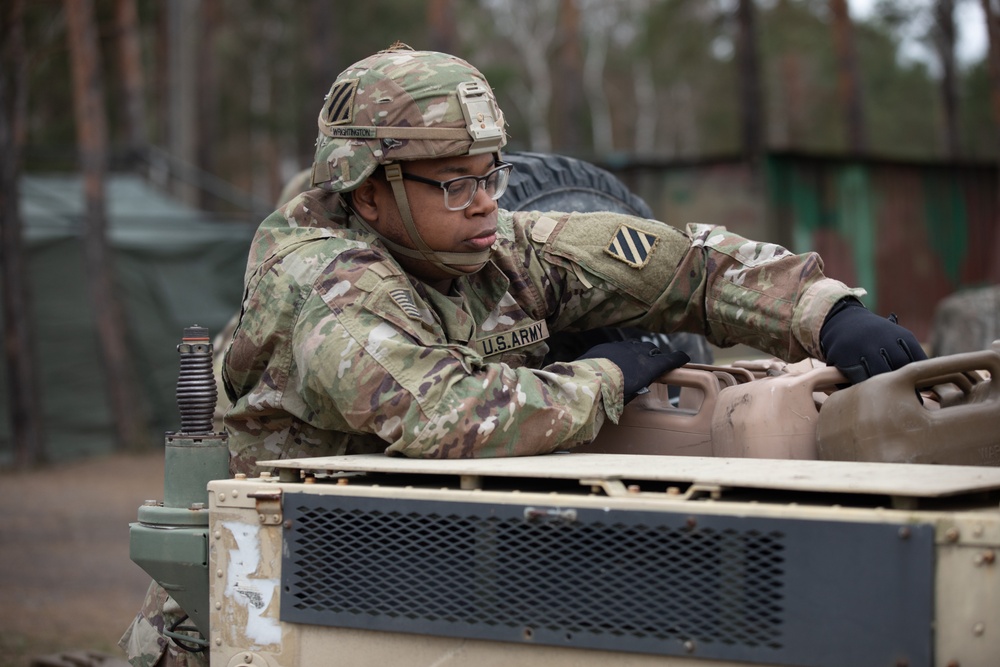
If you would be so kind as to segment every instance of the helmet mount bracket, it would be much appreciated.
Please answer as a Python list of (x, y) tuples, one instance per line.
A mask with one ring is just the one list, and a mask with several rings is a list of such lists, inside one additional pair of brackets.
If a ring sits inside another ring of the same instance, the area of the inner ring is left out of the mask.
[(503, 142), (504, 136), (502, 120), (498, 109), (493, 100), (488, 87), (482, 81), (469, 81), (459, 84), (458, 89), (459, 100), (467, 125), (469, 134), (473, 141), (468, 151), (468, 155), (473, 155), (498, 151)]

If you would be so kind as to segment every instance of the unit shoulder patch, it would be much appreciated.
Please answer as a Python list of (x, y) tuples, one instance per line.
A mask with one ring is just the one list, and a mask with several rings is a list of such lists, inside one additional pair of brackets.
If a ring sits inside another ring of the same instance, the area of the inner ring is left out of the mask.
[(648, 262), (659, 238), (655, 235), (624, 224), (619, 227), (605, 251), (613, 257), (635, 268), (643, 268)]

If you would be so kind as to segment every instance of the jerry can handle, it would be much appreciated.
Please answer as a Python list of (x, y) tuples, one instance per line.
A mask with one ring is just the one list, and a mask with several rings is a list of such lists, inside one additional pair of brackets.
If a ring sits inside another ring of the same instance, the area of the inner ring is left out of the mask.
[[(1000, 393), (993, 379), (1000, 376), (1000, 354), (991, 349), (974, 352), (963, 353), (913, 362), (892, 373), (902, 382), (909, 384), (918, 389), (927, 389), (946, 381), (950, 381), (957, 374), (970, 373), (979, 370), (989, 370), (991, 378), (988, 396), (995, 399)], [(957, 382), (957, 386), (962, 390), (964, 383)], [(968, 387), (971, 391), (971, 380)]]
[(653, 382), (662, 384), (699, 389), (703, 391), (706, 399), (717, 396), (720, 390), (720, 381), (714, 372), (691, 370), (686, 365), (668, 372)]
[(849, 382), (842, 372), (834, 366), (824, 366), (808, 371), (800, 376), (802, 382), (806, 384), (810, 387), (810, 391), (816, 391), (826, 387), (834, 387), (845, 384)]
[[(732, 386), (730, 380), (735, 381), (736, 384), (752, 381), (756, 378), (750, 369), (736, 365), (724, 366), (706, 364), (688, 363), (683, 366), (687, 369), (709, 371), (714, 373), (723, 380), (727, 382), (726, 386)], [(730, 377), (723, 377), (722, 374), (724, 374)]]

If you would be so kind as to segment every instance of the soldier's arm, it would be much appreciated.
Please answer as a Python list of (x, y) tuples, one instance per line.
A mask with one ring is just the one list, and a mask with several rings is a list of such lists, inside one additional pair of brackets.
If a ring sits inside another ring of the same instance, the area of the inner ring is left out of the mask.
[(581, 330), (603, 326), (633, 326), (656, 332), (688, 331), (703, 334), (719, 347), (742, 343), (791, 361), (810, 356), (822, 358), (818, 335), (827, 313), (839, 299), (865, 293), (823, 275), (821, 258), (815, 253), (796, 255), (775, 244), (754, 242), (719, 227), (689, 225), (685, 232), (659, 222), (610, 213), (568, 214), (550, 217), (539, 213), (514, 214), (515, 226), (535, 250), (526, 269), (543, 288), (551, 309), (549, 330)]

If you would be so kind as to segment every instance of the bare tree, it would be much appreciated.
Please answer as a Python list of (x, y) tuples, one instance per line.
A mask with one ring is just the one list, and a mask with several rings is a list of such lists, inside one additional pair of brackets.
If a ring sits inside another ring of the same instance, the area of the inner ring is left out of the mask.
[(559, 27), (557, 34), (558, 55), (556, 64), (557, 72), (554, 88), (555, 115), (562, 120), (554, 125), (556, 148), (559, 150), (578, 153), (582, 147), (582, 128), (584, 124), (584, 109), (582, 85), (583, 73), (580, 33), (581, 13), (576, 0), (560, 0), (558, 15)]
[[(632, 64), (632, 75), (635, 92), (635, 126), (633, 142), (634, 151), (639, 154), (648, 154), (655, 152), (657, 137), (657, 122), (660, 112), (657, 102), (657, 92), (651, 64), (648, 56), (643, 55), (635, 58)], [(689, 138), (693, 140), (695, 135), (691, 134)], [(683, 107), (684, 111), (689, 107)]]
[(838, 92), (846, 123), (849, 151), (855, 154), (865, 153), (868, 148), (867, 132), (865, 122), (859, 68), (853, 22), (850, 17), (846, 0), (830, 0), (830, 7), (837, 65), (838, 83)]
[[(992, 113), (995, 133), (993, 139), (995, 150), (995, 157), (1000, 157), (1000, 8), (998, 0), (981, 0), (987, 27), (989, 44), (987, 56), (989, 65)], [(1000, 218), (1000, 194), (995, 202), (997, 209), (995, 217)], [(1000, 234), (996, 242), (996, 249), (1000, 252)], [(1000, 193), (1000, 178), (998, 178), (996, 190)]]
[(614, 120), (605, 81), (608, 59), (612, 48), (631, 53), (630, 61), (635, 104), (628, 106), (634, 115), (633, 143), (637, 152), (651, 152), (655, 144), (657, 119), (661, 112), (656, 103), (656, 87), (648, 54), (634, 47), (642, 37), (649, 9), (649, 0), (619, 0), (613, 3), (602, 0), (579, 0), (581, 11), (581, 30), (585, 37), (586, 50), (583, 69), (583, 86), (590, 110), (594, 151), (600, 154), (614, 150)]
[(739, 71), (739, 80), (742, 147), (744, 156), (755, 173), (759, 172), (765, 146), (763, 132), (763, 86), (760, 70), (756, 28), (756, 9), (753, 0), (739, 0), (737, 8), (738, 31), (737, 44), (737, 60)]
[[(182, 2), (168, 2), (168, 74), (169, 80), (167, 106), (169, 113), (167, 124), (167, 146), (171, 156), (188, 165), (196, 165), (198, 141), (197, 129), (198, 123), (197, 83), (200, 65), (198, 61), (200, 34), (200, 0), (186, 0)], [(172, 188), (173, 194), (187, 205), (197, 206), (199, 197), (196, 188), (190, 183), (176, 182)]]
[[(257, 14), (251, 27), (254, 42), (257, 47), (251, 58), (252, 64), (249, 95), (249, 103), (253, 121), (250, 134), (250, 149), (254, 159), (251, 191), (259, 200), (275, 201), (286, 178), (281, 173), (282, 153), (281, 138), (267, 121), (275, 114), (276, 91), (281, 81), (290, 76), (288, 59), (283, 59), (277, 56), (282, 50), (288, 28), (282, 17), (291, 9), (284, 0), (279, 0), (278, 7), (288, 10)], [(288, 152), (294, 155), (294, 147)]]
[(147, 143), (146, 120), (146, 111), (139, 32), (139, 23), (136, 0), (116, 0), (115, 9), (119, 69), (122, 85), (125, 108), (125, 120), (127, 140), (130, 157), (134, 158), (144, 151)]
[(432, 49), (447, 53), (454, 53), (457, 45), (457, 34), (453, 4), (453, 0), (429, 0), (427, 4), (427, 23), (429, 31), (429, 40)]
[(23, 251), (21, 221), (19, 211), (19, 185), (22, 126), (24, 121), (25, 91), (25, 43), (23, 27), (24, 0), (13, 0), (4, 6), (0, 62), (0, 281), (3, 322), (4, 355), (7, 371), (8, 405), (15, 455), (15, 465), (22, 468), (32, 466), (46, 459), (42, 427), (42, 409), (39, 398), (33, 330)]
[(944, 140), (946, 156), (952, 159), (960, 157), (961, 153), (959, 126), (958, 80), (956, 58), (956, 26), (954, 12), (954, 0), (936, 0), (933, 10), (934, 19), (931, 30), (931, 40), (937, 53), (942, 69), (940, 82), (944, 114)]
[(312, 162), (317, 134), (317, 118), (322, 96), (328, 91), (336, 76), (343, 68), (341, 61), (341, 55), (344, 38), (342, 26), (336, 21), (328, 21), (329, 5), (328, 0), (311, 0), (307, 6), (308, 22), (306, 30), (307, 43), (306, 47), (308, 74), (307, 82), (311, 94), (306, 96), (307, 103), (303, 105), (300, 138), (299, 162), (304, 166)]
[[(195, 73), (195, 123), (192, 129), (195, 139), (194, 162), (201, 172), (214, 173), (216, 164), (219, 106), (220, 91), (218, 67), (215, 46), (223, 18), (223, 8), (220, 0), (202, 0), (200, 11), (200, 20), (196, 24), (202, 33), (196, 44), (198, 51), (198, 66)], [(208, 193), (203, 190), (199, 192), (198, 202), (204, 209), (208, 203)]]
[(152, 85), (153, 99), (152, 112), (155, 116), (154, 121), (153, 143), (166, 146), (168, 142), (170, 113), (168, 106), (170, 98), (170, 14), (176, 10), (172, 8), (174, 3), (160, 3), (153, 6), (155, 32)]
[(529, 143), (532, 150), (547, 152), (552, 151), (552, 141), (549, 126), (549, 115), (553, 88), (552, 73), (549, 52), (553, 45), (557, 31), (558, 0), (537, 0), (533, 2), (512, 2), (508, 0), (480, 0), (494, 19), (494, 26), (498, 33), (511, 42), (527, 74), (527, 85), (520, 81), (515, 87), (514, 102), (524, 115), (528, 124)]
[(107, 132), (102, 80), (98, 52), (93, 0), (65, 0), (74, 91), (74, 109), (77, 129), (79, 156), (83, 172), (85, 201), (85, 227), (83, 237), (84, 263), (96, 321), (111, 410), (119, 448), (143, 448), (147, 445), (148, 431), (134, 383), (126, 341), (124, 319), (114, 288), (112, 255), (109, 250), (106, 237), (105, 185), (108, 155)]
[(612, 114), (607, 92), (604, 86), (605, 67), (607, 59), (611, 34), (619, 18), (619, 14), (617, 4), (598, 0), (580, 0), (582, 19), (579, 25), (586, 38), (586, 49), (582, 71), (582, 82), (590, 112), (593, 149), (597, 154), (610, 153), (614, 148)]
[(991, 86), (991, 102), (993, 119), (998, 131), (996, 140), (1000, 146), (1000, 9), (997, 5), (997, 0), (981, 0), (987, 27), (989, 45), (987, 59), (988, 57)]

